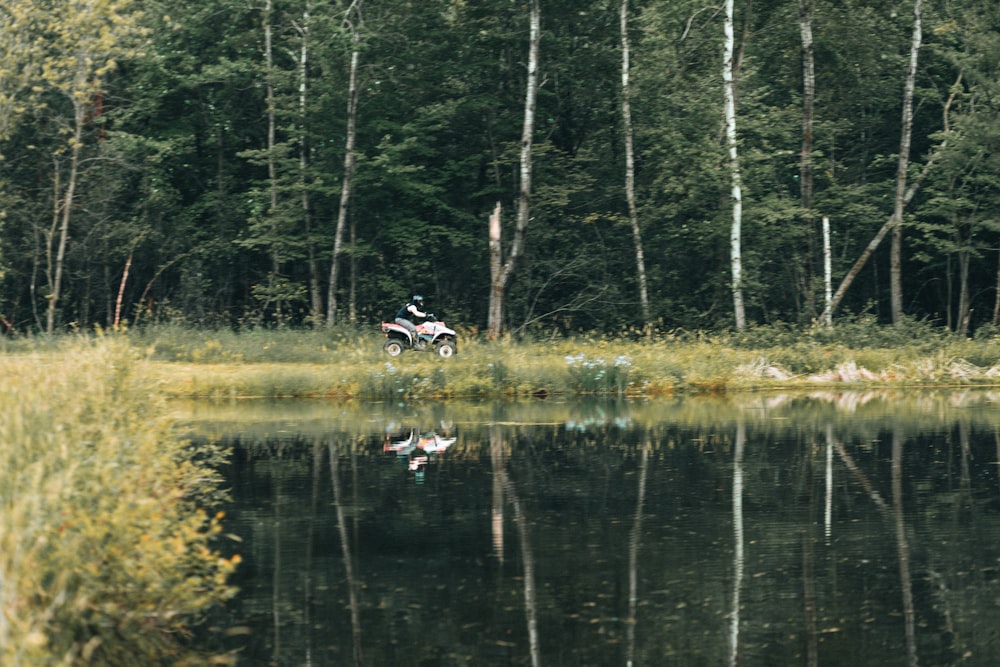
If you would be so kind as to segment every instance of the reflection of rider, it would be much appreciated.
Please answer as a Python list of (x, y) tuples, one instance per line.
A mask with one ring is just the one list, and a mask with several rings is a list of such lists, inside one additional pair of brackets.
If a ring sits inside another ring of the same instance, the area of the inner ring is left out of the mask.
[(420, 349), (424, 347), (423, 343), (418, 338), (415, 324), (410, 320), (418, 318), (427, 318), (428, 314), (422, 311), (424, 304), (424, 298), (420, 295), (414, 295), (409, 303), (405, 304), (397, 313), (395, 319), (396, 324), (406, 327), (410, 333), (416, 349)]

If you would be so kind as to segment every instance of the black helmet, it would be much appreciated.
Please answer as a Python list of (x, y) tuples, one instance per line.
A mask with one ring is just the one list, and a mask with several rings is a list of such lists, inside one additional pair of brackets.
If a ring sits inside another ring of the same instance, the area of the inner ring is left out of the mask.
[(421, 304), (424, 302), (424, 298), (421, 295), (417, 294), (412, 297), (412, 302)]

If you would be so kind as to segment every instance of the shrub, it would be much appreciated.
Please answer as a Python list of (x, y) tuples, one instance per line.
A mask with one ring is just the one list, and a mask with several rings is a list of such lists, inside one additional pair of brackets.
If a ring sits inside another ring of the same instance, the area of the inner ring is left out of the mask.
[(220, 453), (209, 448), (198, 453), (198, 459), (176, 432), (161, 402), (134, 369), (134, 359), (123, 341), (104, 339), (95, 342), (71, 341), (60, 350), (12, 355), (0, 359), (6, 381), (0, 387), (0, 663), (9, 665), (62, 664), (150, 664), (184, 657), (183, 636), (210, 608), (234, 595), (227, 581), (239, 558), (223, 559), (212, 545), (221, 531), (220, 517), (208, 508), (221, 500), (213, 464)]

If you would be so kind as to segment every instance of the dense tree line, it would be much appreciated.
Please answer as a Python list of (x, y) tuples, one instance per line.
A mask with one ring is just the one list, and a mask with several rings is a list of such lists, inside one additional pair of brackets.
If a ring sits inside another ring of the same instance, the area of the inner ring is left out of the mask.
[[(990, 0), (736, 0), (730, 13), (720, 3), (605, 0), (261, 0), (256, 3), (233, 0), (5, 0), (0, 7), (4, 43), (0, 48), (0, 253), (2, 326), (16, 333), (166, 320), (213, 325), (321, 325), (386, 318), (414, 291), (426, 295), (433, 311), (453, 322), (485, 327), (492, 288), (489, 219), (498, 203), (505, 260), (520, 226), (524, 248), (506, 286), (503, 318), (509, 330), (643, 327), (713, 328), (747, 324), (815, 322), (828, 303), (824, 251), (828, 246), (833, 289), (855, 271), (833, 318), (865, 312), (891, 322), (897, 300), (906, 316), (931, 319), (961, 332), (998, 322), (1000, 267), (1000, 7)], [(739, 283), (733, 276), (733, 156), (738, 151), (740, 196)], [(909, 160), (901, 160), (904, 103), (909, 63), (914, 62)], [(540, 18), (536, 88), (528, 68), (533, 7)], [(723, 65), (731, 67), (735, 134), (727, 120)], [(731, 17), (733, 50), (725, 64), (726, 24)], [(908, 195), (895, 221), (901, 175)], [(524, 170), (526, 127), (530, 132), (530, 172)], [(532, 125), (526, 125), (528, 90), (534, 90)], [(871, 244), (884, 227), (893, 243)], [(822, 219), (829, 220), (829, 246), (824, 245)], [(531, 173), (530, 194), (521, 190), (524, 174)]]

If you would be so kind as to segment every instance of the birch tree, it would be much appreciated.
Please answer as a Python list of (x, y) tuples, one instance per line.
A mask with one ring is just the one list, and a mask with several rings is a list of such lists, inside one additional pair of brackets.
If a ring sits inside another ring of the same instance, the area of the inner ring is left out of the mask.
[(309, 124), (308, 119), (310, 48), (310, 34), (312, 14), (312, 0), (305, 0), (301, 20), (296, 26), (300, 41), (298, 64), (299, 91), (299, 185), (301, 192), (300, 198), (305, 236), (309, 283), (311, 319), (314, 325), (321, 321), (323, 311), (318, 261), (312, 237), (313, 231), (312, 207), (309, 172), (311, 160), (311, 149), (308, 137)]
[[(69, 101), (70, 113), (65, 127), (70, 139), (55, 155), (57, 200), (53, 213), (53, 226), (47, 254), (49, 292), (45, 332), (54, 333), (63, 277), (64, 263), (69, 236), (84, 139), (84, 129), (95, 103), (103, 93), (109, 76), (117, 67), (118, 59), (131, 55), (142, 32), (138, 22), (140, 15), (133, 0), (85, 0), (71, 4), (57, 4), (45, 17), (45, 34), (49, 35), (50, 54), (42, 63), (42, 80)], [(66, 164), (64, 179), (60, 175), (64, 159)], [(54, 239), (55, 246), (53, 258), (51, 244)]]
[[(538, 84), (539, 50), (541, 35), (540, 0), (529, 0), (530, 18), (528, 70), (527, 75), (520, 153), (520, 178), (515, 232), (509, 256), (492, 281), (490, 293), (488, 325), (488, 338), (496, 339), (504, 328), (503, 311), (506, 291), (525, 246), (525, 237), (530, 217), (530, 207), (532, 168), (532, 145)], [(499, 207), (495, 210), (497, 240), (499, 244)], [(494, 226), (491, 219), (491, 231)]]
[(893, 213), (872, 239), (844, 278), (821, 316), (820, 320), (829, 321), (847, 290), (889, 231), (893, 231), (893, 245), (891, 261), (892, 321), (897, 324), (902, 318), (901, 264), (901, 224), (904, 210), (918, 190), (923, 180), (931, 170), (940, 155), (939, 150), (932, 153), (918, 179), (907, 187), (907, 177), (912, 129), (912, 103), (919, 49), (921, 44), (921, 0), (914, 0), (914, 21), (907, 75), (904, 90), (900, 150), (897, 162), (896, 188)]
[[(273, 0), (266, 0), (262, 21), (263, 25), (265, 61), (265, 77), (267, 128), (267, 162), (269, 207), (268, 214), (274, 227), (278, 206), (278, 192), (276, 154), (275, 155), (277, 122), (276, 116), (274, 52), (273, 47)], [(279, 274), (280, 264), (276, 245), (273, 241), (270, 250), (272, 266), (271, 271), (271, 281)]]
[(363, 0), (353, 0), (347, 10), (344, 21), (350, 32), (352, 46), (349, 69), (349, 79), (346, 118), (347, 122), (342, 184), (337, 220), (335, 229), (328, 289), (327, 306), (327, 325), (332, 327), (336, 323), (337, 311), (337, 285), (339, 278), (341, 256), (343, 252), (343, 241), (352, 189), (356, 158), (355, 150), (358, 97), (357, 81), (360, 58), (360, 45), (361, 15)]
[(724, 27), (725, 36), (723, 73), (725, 105), (725, 130), (729, 164), (732, 211), (732, 221), (730, 229), (730, 250), (731, 284), (736, 330), (743, 330), (746, 324), (742, 280), (741, 230), (742, 222), (742, 192), (740, 168), (738, 156), (735, 105), (734, 56), (734, 0), (726, 0)]
[(622, 0), (620, 8), (620, 34), (622, 58), (621, 67), (621, 95), (622, 117), (625, 151), (625, 188), (628, 211), (635, 251), (636, 275), (644, 327), (648, 334), (651, 330), (652, 320), (647, 285), (643, 245), (637, 210), (635, 194), (635, 173), (634, 144), (630, 97), (630, 46), (628, 33), (629, 21), (629, 0)]
[(809, 253), (804, 264), (807, 274), (804, 283), (804, 294), (809, 314), (815, 314), (811, 264), (813, 255), (813, 192), (814, 188), (813, 167), (813, 142), (815, 86), (815, 69), (812, 27), (813, 9), (812, 0), (799, 0), (803, 80), (802, 125), (802, 142), (800, 158), (800, 204), (804, 213), (804, 220), (809, 232)]
[(913, 26), (907, 75), (905, 84), (901, 124), (901, 138), (897, 169), (896, 188), (894, 203), (890, 268), (892, 320), (894, 324), (900, 323), (903, 317), (901, 264), (902, 244), (902, 221), (906, 200), (907, 175), (911, 142), (913, 116), (912, 105), (919, 51), (922, 39), (921, 0), (914, 0), (913, 15)]

